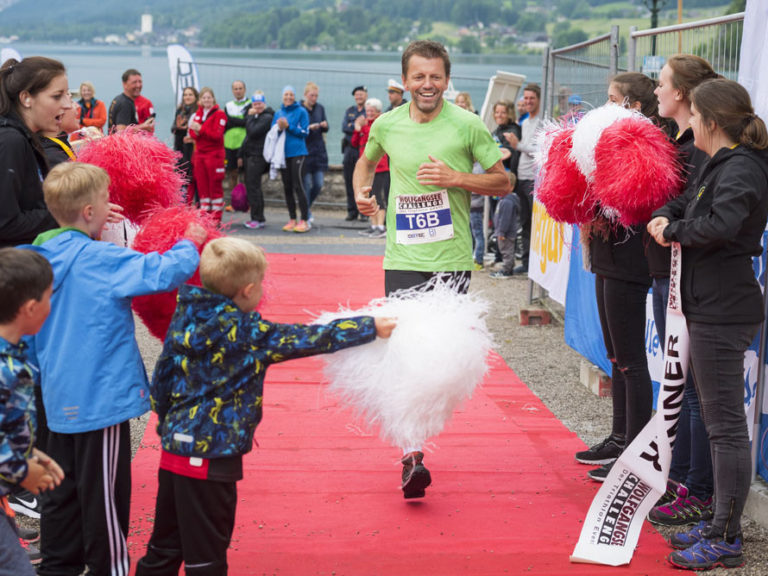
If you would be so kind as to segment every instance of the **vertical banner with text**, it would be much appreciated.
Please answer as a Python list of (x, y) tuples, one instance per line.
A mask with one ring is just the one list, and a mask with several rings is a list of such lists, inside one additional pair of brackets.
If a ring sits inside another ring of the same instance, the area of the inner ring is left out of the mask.
[(675, 439), (679, 414), (682, 402), (689, 356), (688, 332), (680, 298), (680, 277), (681, 249), (678, 243), (673, 242), (664, 352), (664, 370), (657, 413), (619, 457), (594, 499), (587, 514), (581, 534), (571, 557), (572, 562), (596, 563), (617, 566), (630, 563), (642, 526), (648, 513), (665, 491), (671, 460), (671, 446)]
[(547, 290), (551, 299), (565, 305), (569, 274), (570, 250), (572, 235), (572, 226), (568, 224), (557, 222), (550, 217), (540, 202), (534, 200), (528, 274), (529, 278)]

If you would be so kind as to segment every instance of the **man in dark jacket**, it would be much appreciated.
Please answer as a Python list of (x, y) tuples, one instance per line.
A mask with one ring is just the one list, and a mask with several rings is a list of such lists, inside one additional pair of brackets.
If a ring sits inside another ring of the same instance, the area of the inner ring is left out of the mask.
[(246, 136), (241, 147), (240, 151), (245, 171), (245, 182), (251, 215), (250, 220), (243, 223), (245, 227), (251, 229), (259, 229), (266, 226), (264, 214), (264, 200), (262, 188), (262, 175), (269, 170), (269, 164), (265, 159), (263, 153), (265, 139), (271, 127), (274, 114), (273, 109), (267, 107), (264, 95), (260, 90), (254, 94), (252, 104), (248, 111), (245, 121)]
[(367, 88), (363, 86), (358, 86), (353, 89), (352, 94), (355, 100), (355, 105), (351, 106), (346, 110), (342, 124), (342, 129), (344, 136), (342, 141), (343, 163), (343, 172), (346, 190), (348, 215), (345, 220), (352, 221), (360, 217), (361, 221), (367, 221), (368, 217), (360, 215), (357, 208), (352, 180), (356, 162), (359, 157), (359, 150), (351, 145), (351, 138), (355, 131), (355, 120), (359, 117), (365, 115), (365, 102), (368, 97)]

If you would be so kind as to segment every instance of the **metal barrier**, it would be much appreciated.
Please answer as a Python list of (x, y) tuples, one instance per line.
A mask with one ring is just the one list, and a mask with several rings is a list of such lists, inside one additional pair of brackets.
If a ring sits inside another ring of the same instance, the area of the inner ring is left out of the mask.
[(688, 23), (647, 30), (638, 31), (635, 26), (630, 28), (630, 37), (628, 45), (627, 70), (642, 72), (654, 77), (658, 75), (666, 57), (679, 53), (695, 54), (709, 61), (718, 73), (732, 80), (737, 80), (739, 67), (740, 47), (743, 29), (744, 12), (726, 16)]
[(598, 107), (605, 102), (608, 79), (618, 71), (619, 35), (618, 26), (613, 26), (610, 33), (578, 44), (550, 51), (544, 72), (546, 80), (544, 113), (546, 117), (557, 117), (567, 112), (567, 100), (570, 95), (579, 95), (586, 108)]

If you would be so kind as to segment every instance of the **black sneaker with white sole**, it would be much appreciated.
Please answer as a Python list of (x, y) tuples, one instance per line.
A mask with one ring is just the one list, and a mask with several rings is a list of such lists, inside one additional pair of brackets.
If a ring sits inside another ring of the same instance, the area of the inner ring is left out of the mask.
[(39, 498), (26, 490), (22, 490), (8, 495), (8, 501), (10, 508), (19, 514), (35, 519), (39, 519), (41, 507)]
[(578, 462), (585, 464), (598, 466), (608, 464), (613, 462), (620, 456), (624, 449), (624, 440), (611, 435), (599, 443), (591, 447), (587, 450), (581, 451), (576, 453), (575, 457)]

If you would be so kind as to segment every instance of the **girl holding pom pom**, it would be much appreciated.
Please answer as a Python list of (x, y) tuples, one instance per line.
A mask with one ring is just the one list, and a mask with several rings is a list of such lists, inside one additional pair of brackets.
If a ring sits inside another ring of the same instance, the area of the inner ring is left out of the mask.
[(741, 517), (751, 482), (751, 453), (744, 404), (744, 354), (757, 333), (764, 314), (761, 290), (753, 271), (752, 258), (761, 254), (761, 241), (768, 217), (768, 133), (763, 121), (755, 115), (748, 92), (736, 82), (715, 78), (700, 84), (691, 94), (691, 124), (695, 146), (710, 157), (690, 194), (679, 197), (657, 211), (648, 226), (649, 232), (663, 247), (677, 241), (682, 246), (681, 297), (690, 339), (690, 362), (705, 424), (710, 439), (714, 478), (714, 516), (710, 522), (701, 522), (690, 531), (672, 535), (671, 544), (680, 550), (669, 555), (669, 561), (677, 567), (694, 570), (710, 569), (716, 566), (737, 567), (743, 564), (741, 528)]
[[(581, 229), (582, 241), (589, 251), (591, 271), (595, 274), (595, 286), (598, 310), (604, 341), (611, 364), (613, 414), (611, 434), (601, 442), (575, 455), (578, 462), (601, 466), (587, 473), (591, 479), (601, 482), (605, 480), (614, 462), (648, 422), (652, 413), (653, 391), (645, 350), (645, 314), (647, 293), (651, 283), (643, 245), (642, 226), (625, 227), (602, 214)], [(608, 103), (639, 111), (649, 118), (657, 117), (657, 105), (654, 93), (656, 82), (641, 73), (624, 73), (613, 78), (608, 91)]]
[[(667, 491), (648, 517), (655, 524), (676, 525), (681, 520), (700, 520), (711, 514), (711, 497), (713, 489), (712, 467), (709, 440), (707, 436), (691, 372), (689, 371), (680, 413), (677, 437), (674, 446)], [(705, 153), (694, 146), (694, 135), (690, 125), (691, 111), (690, 95), (694, 88), (702, 82), (719, 77), (708, 62), (696, 55), (678, 54), (670, 57), (662, 69), (656, 91), (660, 116), (673, 119), (678, 129), (675, 139), (685, 182), (682, 193), (689, 193), (696, 180), (697, 174), (709, 159)], [(671, 254), (669, 247), (664, 247), (650, 239), (646, 243), (646, 254), (652, 279), (653, 313), (660, 342), (665, 342), (666, 312), (668, 298)]]

